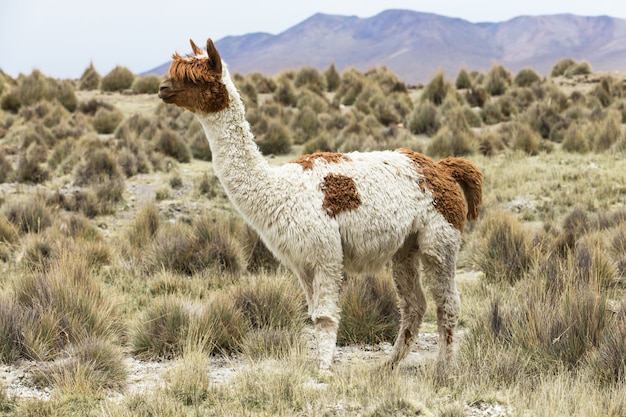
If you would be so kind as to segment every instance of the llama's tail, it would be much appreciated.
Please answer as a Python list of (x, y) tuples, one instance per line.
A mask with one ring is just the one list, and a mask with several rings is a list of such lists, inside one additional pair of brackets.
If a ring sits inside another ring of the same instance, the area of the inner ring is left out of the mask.
[(482, 203), (482, 187), (483, 175), (474, 164), (464, 159), (460, 158), (449, 157), (437, 163), (446, 167), (456, 181), (461, 187), (465, 196), (468, 208), (467, 217), (468, 220), (475, 220), (478, 216), (480, 207)]

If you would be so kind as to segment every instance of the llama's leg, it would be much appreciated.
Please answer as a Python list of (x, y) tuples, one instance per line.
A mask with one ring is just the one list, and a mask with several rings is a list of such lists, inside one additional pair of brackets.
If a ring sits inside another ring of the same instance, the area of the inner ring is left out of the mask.
[(419, 252), (413, 235), (393, 257), (393, 277), (397, 292), (401, 317), (401, 321), (399, 330), (388, 365), (393, 367), (406, 357), (414, 340), (418, 333), (427, 304), (421, 282)]
[(340, 318), (340, 310), (338, 298), (339, 294), (339, 287), (341, 279), (341, 267), (324, 266), (319, 268), (315, 273), (313, 281), (313, 305), (311, 317), (315, 327), (316, 336), (318, 347), (319, 367), (323, 370), (328, 370), (331, 366), (336, 345), (338, 327)]
[(460, 233), (456, 239), (449, 235), (438, 239), (436, 244), (423, 254), (422, 260), (424, 267), (424, 273), (429, 276), (428, 284), (436, 305), (438, 330), (439, 336), (438, 361), (442, 364), (447, 363), (452, 356), (453, 350), (454, 331), (458, 322), (460, 310), (460, 298), (455, 281), (456, 260), (460, 243)]

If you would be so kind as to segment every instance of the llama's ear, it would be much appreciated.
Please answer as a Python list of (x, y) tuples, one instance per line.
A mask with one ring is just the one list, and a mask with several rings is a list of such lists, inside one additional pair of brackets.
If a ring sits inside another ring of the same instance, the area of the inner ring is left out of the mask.
[(196, 55), (203, 55), (204, 53), (204, 51), (195, 44), (192, 39), (190, 39), (190, 43), (192, 48), (193, 53)]
[(221, 76), (222, 72), (222, 62), (219, 54), (211, 38), (208, 38), (206, 47), (209, 63), (210, 69)]

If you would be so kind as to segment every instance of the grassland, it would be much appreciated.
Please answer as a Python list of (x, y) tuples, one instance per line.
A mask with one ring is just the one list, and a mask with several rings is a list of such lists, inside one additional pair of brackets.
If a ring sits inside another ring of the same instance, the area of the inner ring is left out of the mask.
[[(155, 79), (130, 78), (120, 69), (102, 78), (90, 67), (79, 81), (52, 80), (37, 71), (17, 78), (0, 75), (0, 415), (15, 416), (419, 416), (625, 416), (626, 408), (626, 304), (623, 297), (626, 278), (626, 100), (623, 74), (594, 74), (586, 63), (558, 62), (551, 77), (541, 77), (527, 69), (514, 76), (497, 64), (486, 74), (462, 71), (453, 82), (439, 74), (425, 86), (407, 86), (383, 67), (363, 74), (352, 69), (338, 75), (332, 66), (324, 73), (308, 68), (271, 78), (256, 74), (236, 77), (261, 149), (273, 165), (285, 163), (306, 152), (413, 148), (437, 159), (451, 154), (474, 161), (485, 174), (484, 205), (479, 220), (467, 227), (457, 273), (462, 299), (460, 335), (453, 365), (444, 372), (431, 361), (436, 342), (433, 307), (429, 305), (422, 334), (406, 361), (393, 372), (380, 366), (397, 330), (398, 311), (388, 269), (373, 277), (347, 277), (340, 297), (344, 314), (339, 337), (340, 346), (332, 375), (318, 373), (304, 298), (295, 278), (280, 265), (233, 209), (212, 172), (211, 153), (198, 123), (187, 113), (160, 104), (154, 92)], [(104, 78), (118, 89), (98, 87)]]

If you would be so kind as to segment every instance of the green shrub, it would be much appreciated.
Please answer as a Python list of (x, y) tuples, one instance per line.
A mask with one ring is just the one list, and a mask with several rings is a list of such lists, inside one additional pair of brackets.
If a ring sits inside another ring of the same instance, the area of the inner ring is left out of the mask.
[(511, 148), (522, 151), (529, 155), (535, 155), (539, 153), (541, 144), (541, 139), (539, 136), (531, 127), (524, 123), (517, 122), (513, 122), (501, 128), (501, 132), (510, 138), (510, 144)]
[(286, 107), (295, 107), (297, 104), (297, 95), (292, 81), (284, 74), (277, 80), (277, 87), (273, 95), (274, 100), (278, 103)]
[(22, 105), (19, 94), (19, 89), (15, 87), (9, 91), (2, 95), (0, 99), (0, 108), (5, 111), (13, 113), (17, 113)]
[(324, 76), (326, 80), (327, 91), (332, 92), (336, 91), (339, 86), (341, 82), (341, 77), (335, 67), (334, 63), (329, 66), (329, 68), (324, 72)]
[(449, 92), (451, 92), (453, 88), (451, 84), (445, 81), (443, 72), (439, 71), (433, 78), (425, 87), (421, 95), (421, 101), (429, 101), (435, 105), (435, 106), (439, 106), (443, 103)]
[(522, 87), (528, 87), (532, 85), (540, 82), (541, 80), (540, 76), (532, 69), (528, 68), (524, 68), (519, 71), (515, 77), (514, 82), (517, 86)]
[(409, 115), (407, 121), (407, 127), (413, 134), (425, 134), (432, 137), (439, 129), (441, 125), (441, 118), (435, 104), (429, 101), (425, 101), (417, 104)]
[(55, 80), (48, 78), (38, 70), (34, 70), (30, 75), (23, 78), (19, 87), (19, 99), (22, 106), (28, 106), (36, 103), (42, 100), (50, 101), (55, 97), (56, 93), (57, 82)]
[(326, 78), (317, 69), (308, 66), (304, 67), (297, 72), (294, 81), (294, 86), (297, 88), (305, 88), (317, 94), (321, 94), (327, 89), (326, 84)]
[(56, 98), (63, 106), (66, 109), (70, 112), (74, 112), (78, 106), (78, 100), (76, 96), (73, 82), (69, 80), (64, 80), (59, 83), (57, 87)]
[(569, 58), (564, 58), (557, 62), (552, 68), (551, 73), (551, 77), (554, 77), (563, 76), (568, 68), (575, 65), (576, 63), (573, 59)]
[(277, 121), (271, 120), (268, 125), (267, 132), (259, 137), (257, 139), (257, 143), (261, 152), (265, 155), (280, 155), (287, 154), (291, 151), (292, 139), (289, 130), (284, 125)]
[(488, 101), (481, 110), (480, 113), (481, 118), (485, 124), (490, 125), (498, 124), (503, 121), (504, 117), (501, 112), (501, 110), (497, 103), (493, 101)]
[(103, 77), (100, 82), (100, 90), (105, 91), (122, 91), (128, 89), (130, 89), (134, 81), (135, 77), (131, 71), (127, 68), (122, 66), (117, 66)]
[(99, 87), (101, 80), (101, 76), (96, 70), (92, 62), (89, 67), (85, 69), (79, 80), (79, 90), (95, 90)]
[(456, 79), (455, 83), (455, 87), (458, 89), (470, 89), (472, 86), (472, 82), (471, 78), (469, 74), (464, 67), (459, 72)]
[(133, 92), (140, 94), (154, 94), (158, 93), (161, 82), (161, 78), (159, 76), (152, 74), (148, 75), (142, 76), (136, 78), (132, 84), (131, 88)]
[(94, 118), (92, 122), (93, 127), (98, 133), (105, 134), (109, 134), (113, 133), (123, 119), (123, 114), (119, 110), (115, 109), (109, 110), (104, 107), (99, 107), (96, 112)]
[(510, 72), (505, 68), (502, 65), (494, 64), (491, 68), (487, 74), (484, 84), (485, 91), (492, 96), (496, 96), (503, 95), (508, 89), (512, 82), (512, 77)]
[(365, 76), (357, 70), (353, 68), (343, 71), (341, 78), (341, 82), (336, 92), (334, 100), (338, 103), (347, 106), (353, 105), (357, 97), (361, 92), (365, 83)]
[(592, 73), (592, 69), (590, 64), (586, 60), (581, 62), (577, 63), (566, 68), (563, 74), (566, 77), (572, 77), (578, 75), (587, 75)]
[(455, 132), (446, 126), (444, 126), (436, 134), (428, 146), (426, 153), (431, 156), (436, 157), (461, 156), (474, 153), (477, 146), (475, 137), (471, 132), (463, 131)]

